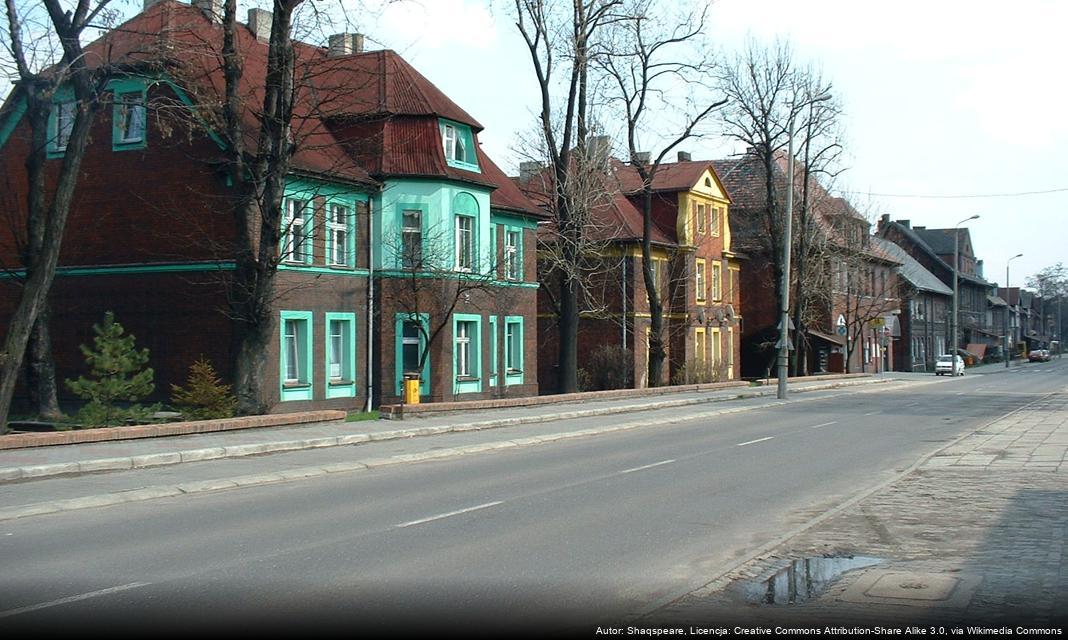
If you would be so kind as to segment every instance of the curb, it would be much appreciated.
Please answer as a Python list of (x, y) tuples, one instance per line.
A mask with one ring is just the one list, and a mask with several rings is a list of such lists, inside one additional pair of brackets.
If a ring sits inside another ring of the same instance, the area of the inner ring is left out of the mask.
[[(506, 418), (463, 424), (423, 427), (308, 439), (206, 448), (123, 457), (104, 458), (61, 463), (0, 468), (0, 484), (58, 476), (94, 472), (121, 471), (229, 458), (280, 453), (391, 440), (550, 422), (564, 420), (680, 407), (762, 397), (775, 394), (775, 390), (762, 390), (725, 396), (676, 400), (591, 409), (582, 409), (549, 415)], [(854, 386), (889, 383), (892, 379), (867, 379), (829, 383), (791, 390), (793, 394)]]
[[(264, 473), (167, 485), (143, 487), (138, 489), (70, 499), (49, 501), (0, 510), (0, 521), (175, 496), (189, 495), (308, 479), (398, 465), (433, 461), (463, 456), (493, 452), (630, 430), (643, 427), (669, 425), (723, 415), (752, 411), (782, 404), (775, 401), (757, 405), (720, 409), (670, 418), (654, 422), (640, 419), (604, 427), (455, 447), (424, 452), (298, 468), (271, 473)], [(810, 400), (806, 399), (786, 402), (806, 402)]]

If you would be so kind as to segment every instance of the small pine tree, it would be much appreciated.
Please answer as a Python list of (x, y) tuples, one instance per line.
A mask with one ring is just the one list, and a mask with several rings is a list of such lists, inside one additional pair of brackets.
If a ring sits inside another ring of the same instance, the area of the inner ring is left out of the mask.
[(210, 363), (202, 356), (192, 364), (186, 386), (171, 385), (171, 402), (186, 417), (196, 420), (233, 417), (236, 406), (236, 398), (231, 392), (231, 387), (222, 382)]
[(94, 325), (94, 348), (84, 345), (79, 346), (90, 370), (90, 377), (81, 376), (76, 380), (65, 380), (67, 387), (74, 393), (88, 402), (79, 413), (79, 421), (90, 426), (108, 426), (121, 423), (124, 418), (141, 414), (141, 409), (137, 404), (123, 410), (116, 406), (117, 402), (134, 403), (153, 392), (153, 369), (145, 367), (149, 359), (148, 349), (135, 350), (135, 335), (126, 335), (122, 326), (114, 321), (114, 314), (110, 311), (105, 314), (103, 323)]

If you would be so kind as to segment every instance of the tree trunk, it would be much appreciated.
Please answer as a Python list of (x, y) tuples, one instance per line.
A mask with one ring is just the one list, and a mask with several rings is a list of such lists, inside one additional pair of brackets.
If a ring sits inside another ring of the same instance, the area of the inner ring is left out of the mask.
[(245, 323), (235, 322), (235, 330), (238, 334), (234, 350), (234, 393), (238, 400), (236, 411), (237, 415), (258, 415), (267, 413), (269, 405), (266, 395), (265, 374), (269, 365), (267, 356), (270, 339), (273, 335), (273, 323), (263, 326), (249, 326)]
[(558, 320), (559, 332), (558, 375), (558, 389), (560, 393), (573, 393), (578, 391), (577, 355), (579, 317), (578, 289), (576, 281), (565, 273), (561, 273), (559, 304), (560, 312)]
[(50, 332), (50, 305), (46, 302), (35, 323), (28, 343), (27, 386), (31, 409), (39, 419), (55, 421), (63, 416), (58, 404), (54, 361), (52, 355)]
[(663, 325), (663, 312), (662, 297), (658, 289), (659, 283), (654, 282), (651, 262), (652, 202), (651, 177), (643, 176), (643, 181), (647, 184), (643, 194), (643, 237), (642, 242), (643, 274), (646, 286), (650, 315), (650, 330), (648, 363), (648, 386), (653, 387), (660, 386), (662, 369), (665, 358), (665, 352), (662, 339)]

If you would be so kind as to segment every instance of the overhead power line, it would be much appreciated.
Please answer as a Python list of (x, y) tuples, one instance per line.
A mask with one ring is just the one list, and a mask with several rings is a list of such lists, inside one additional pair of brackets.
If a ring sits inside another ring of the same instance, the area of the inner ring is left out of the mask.
[(862, 195), (896, 198), (929, 199), (965, 199), (998, 198), (1016, 197), (1068, 192), (1068, 187), (1047, 190), (1003, 193), (979, 194), (960, 194), (956, 195), (936, 194), (901, 194), (881, 193), (862, 191), (843, 191), (843, 193), (854, 195)]

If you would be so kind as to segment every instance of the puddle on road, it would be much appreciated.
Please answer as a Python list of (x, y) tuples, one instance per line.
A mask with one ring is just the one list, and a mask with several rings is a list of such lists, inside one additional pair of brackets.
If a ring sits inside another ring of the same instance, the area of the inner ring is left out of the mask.
[(884, 560), (873, 557), (853, 555), (811, 557), (795, 560), (764, 580), (749, 583), (744, 586), (744, 593), (747, 601), (754, 603), (778, 605), (797, 604), (816, 596), (843, 574), (849, 571), (879, 564)]

